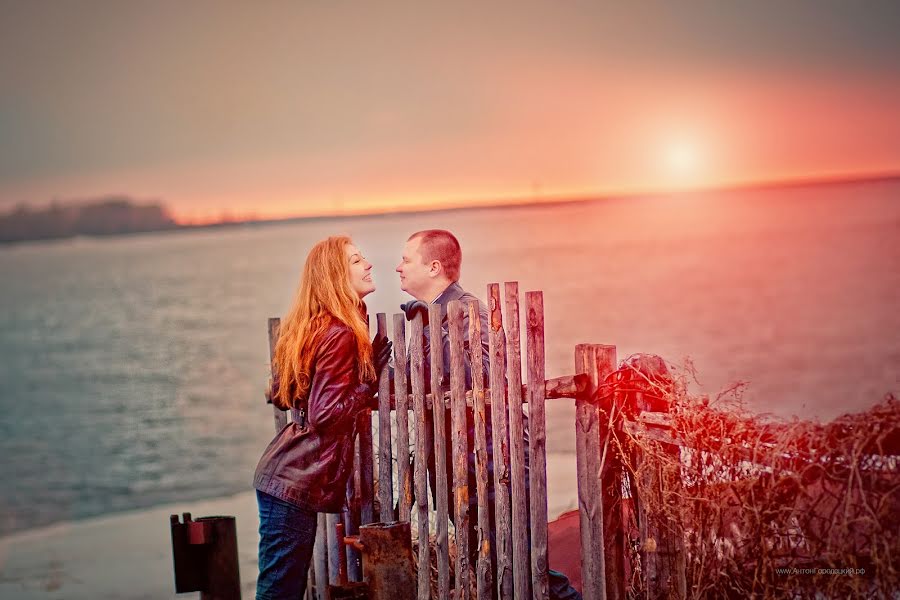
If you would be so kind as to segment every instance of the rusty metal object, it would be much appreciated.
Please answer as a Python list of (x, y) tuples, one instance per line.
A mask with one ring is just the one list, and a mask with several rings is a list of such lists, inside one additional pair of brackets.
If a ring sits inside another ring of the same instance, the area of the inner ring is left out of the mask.
[(371, 600), (415, 600), (417, 591), (416, 576), (411, 545), (410, 528), (409, 522), (397, 522), (393, 523), (376, 523), (360, 527), (359, 543), (362, 547), (364, 579), (368, 585)]
[(201, 591), (200, 600), (241, 600), (237, 547), (236, 524), (235, 517), (225, 516), (204, 517), (193, 521), (190, 513), (183, 513), (183, 523), (179, 522), (178, 515), (171, 515), (170, 520), (176, 593)]

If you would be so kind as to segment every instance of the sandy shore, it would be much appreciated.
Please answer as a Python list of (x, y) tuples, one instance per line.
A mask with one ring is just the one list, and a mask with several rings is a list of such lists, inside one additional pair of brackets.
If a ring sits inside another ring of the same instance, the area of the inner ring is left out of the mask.
[[(237, 518), (240, 570), (244, 598), (253, 598), (257, 573), (258, 515), (253, 490), (233, 496), (211, 500), (169, 504), (144, 510), (75, 522), (63, 523), (40, 529), (22, 532), (0, 539), (0, 598), (33, 599), (147, 599), (199, 597), (199, 593), (175, 595), (169, 520), (170, 515), (191, 512), (194, 518), (217, 515), (231, 515)], [(577, 506), (575, 455), (551, 455), (547, 456), (548, 472), (548, 516), (552, 520)]]

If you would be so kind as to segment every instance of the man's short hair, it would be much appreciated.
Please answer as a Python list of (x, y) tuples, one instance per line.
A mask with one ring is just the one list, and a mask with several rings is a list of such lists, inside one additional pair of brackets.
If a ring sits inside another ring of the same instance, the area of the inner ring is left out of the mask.
[(459, 281), (462, 257), (461, 247), (457, 239), (451, 232), (445, 230), (432, 229), (416, 232), (407, 239), (410, 241), (416, 238), (421, 238), (419, 251), (425, 263), (435, 260), (439, 260), (447, 276), (452, 282)]

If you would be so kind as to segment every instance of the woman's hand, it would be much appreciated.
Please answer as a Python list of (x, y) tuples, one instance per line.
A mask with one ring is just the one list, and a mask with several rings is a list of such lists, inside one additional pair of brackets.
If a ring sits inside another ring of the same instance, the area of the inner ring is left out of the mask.
[(382, 371), (387, 365), (390, 359), (392, 347), (392, 343), (385, 335), (379, 334), (373, 339), (372, 345), (373, 349), (373, 361), (376, 378), (380, 378)]
[(373, 362), (376, 378), (374, 381), (360, 383), (356, 392), (366, 398), (365, 407), (374, 410), (378, 410), (378, 401), (375, 395), (378, 391), (378, 384), (382, 372), (387, 365), (390, 359), (392, 347), (392, 343), (385, 335), (379, 334), (372, 340), (373, 354)]

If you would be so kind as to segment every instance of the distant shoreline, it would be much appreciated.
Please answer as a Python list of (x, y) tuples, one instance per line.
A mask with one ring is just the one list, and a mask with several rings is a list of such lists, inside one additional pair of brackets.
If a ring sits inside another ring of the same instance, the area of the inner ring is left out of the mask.
[[(76, 231), (59, 235), (50, 235), (9, 239), (0, 237), (0, 248), (33, 242), (46, 242), (70, 240), (78, 237), (97, 238), (106, 238), (151, 233), (175, 232), (229, 228), (372, 217), (384, 217), (413, 214), (487, 210), (501, 208), (547, 207), (580, 203), (725, 192), (830, 187), (836, 186), (900, 181), (900, 173), (892, 172), (883, 174), (841, 175), (830, 177), (814, 177), (740, 183), (666, 191), (637, 191), (618, 194), (601, 194), (499, 199), (470, 203), (450, 203), (434, 206), (395, 207), (376, 211), (365, 211), (317, 215), (303, 215), (271, 218), (229, 220), (198, 224), (177, 222), (174, 218), (166, 216), (167, 221), (155, 226), (141, 227), (125, 230), (82, 232)], [(167, 214), (160, 205), (145, 206), (129, 205), (134, 210), (159, 209), (160, 213)], [(0, 221), (10, 217), (12, 213), (0, 214)]]
[(269, 219), (260, 219), (229, 223), (214, 223), (213, 226), (222, 226), (248, 224), (281, 223), (364, 217), (375, 217), (427, 213), (440, 213), (503, 208), (514, 208), (548, 206), (620, 200), (726, 192), (827, 187), (846, 185), (900, 181), (900, 172), (854, 174), (819, 177), (803, 177), (774, 180), (741, 182), (672, 190), (647, 190), (618, 193), (602, 193), (531, 197), (517, 197), (469, 202), (445, 203), (440, 205), (397, 207), (373, 211), (364, 211), (319, 215), (278, 217)]

